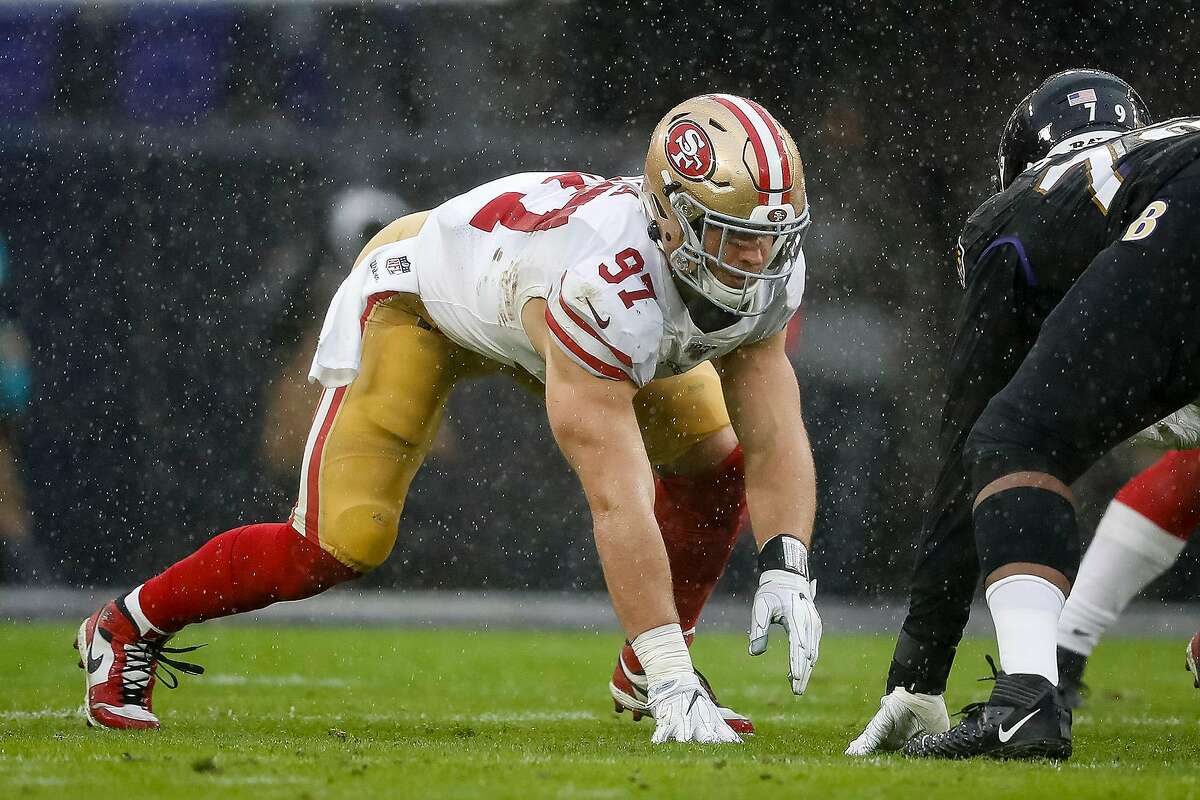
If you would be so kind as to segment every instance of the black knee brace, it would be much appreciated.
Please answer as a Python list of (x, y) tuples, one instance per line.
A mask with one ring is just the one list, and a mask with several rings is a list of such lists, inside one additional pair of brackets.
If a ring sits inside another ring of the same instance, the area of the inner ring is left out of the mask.
[(981, 570), (985, 578), (998, 568), (1008, 563), (1025, 562), (1045, 565), (1062, 572), (1072, 582), (1077, 571), (1080, 557), (1079, 537), (1074, 507), (1064, 496), (1050, 490), (1031, 487), (1019, 487), (1001, 491), (987, 498), (975, 510), (973, 515), (977, 547)]

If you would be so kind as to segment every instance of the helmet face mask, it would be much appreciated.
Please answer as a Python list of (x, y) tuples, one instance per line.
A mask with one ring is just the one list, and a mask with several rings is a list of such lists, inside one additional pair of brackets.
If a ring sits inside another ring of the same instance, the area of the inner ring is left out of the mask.
[[(776, 286), (782, 286), (795, 268), (794, 260), (810, 222), (808, 208), (798, 219), (790, 206), (756, 210), (752, 216), (764, 217), (764, 221), (746, 220), (707, 208), (686, 193), (676, 191), (670, 195), (671, 210), (679, 219), (684, 241), (668, 256), (676, 279), (727, 312), (741, 316), (753, 316), (763, 313)], [(736, 256), (726, 256), (729, 250), (742, 251), (765, 244), (766, 255), (760, 268), (739, 267)], [(751, 248), (733, 248), (734, 242), (754, 242)], [(716, 244), (711, 250), (704, 245), (715, 240)], [(770, 222), (772, 213), (782, 221)], [(759, 244), (764, 237), (770, 241)]]
[(804, 189), (803, 166), (791, 136), (768, 112), (752, 101), (731, 95), (706, 95), (688, 100), (671, 110), (656, 127), (647, 156), (641, 197), (658, 241), (676, 280), (725, 312), (739, 316), (755, 316), (765, 312), (772, 297), (792, 272), (809, 216)]

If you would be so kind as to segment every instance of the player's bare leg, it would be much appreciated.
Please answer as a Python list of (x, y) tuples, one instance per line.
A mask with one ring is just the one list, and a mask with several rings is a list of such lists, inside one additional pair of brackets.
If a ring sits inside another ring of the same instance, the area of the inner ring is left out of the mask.
[[(662, 533), (671, 567), (674, 596), (686, 642), (691, 645), (700, 614), (724, 570), (741, 527), (745, 506), (745, 493), (741, 451), (732, 429), (727, 426), (702, 440), (662, 470), (656, 481), (655, 515)], [(632, 647), (626, 643), (617, 661), (609, 686), (617, 712), (630, 710), (635, 721), (647, 713), (647, 688), (644, 673)], [(716, 702), (722, 714), (732, 729), (741, 734), (754, 733), (750, 719)], [(707, 681), (701, 676), (702, 684), (713, 694)]]

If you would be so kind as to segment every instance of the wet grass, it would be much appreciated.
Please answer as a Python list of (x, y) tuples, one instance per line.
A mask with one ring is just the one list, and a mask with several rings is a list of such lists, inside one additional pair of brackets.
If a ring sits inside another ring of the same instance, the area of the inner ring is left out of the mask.
[[(754, 717), (760, 733), (739, 747), (650, 746), (651, 723), (613, 714), (605, 690), (618, 643), (613, 634), (271, 628), (210, 624), (185, 632), (180, 643), (210, 642), (197, 655), (209, 672), (155, 698), (164, 729), (142, 734), (88, 730), (78, 713), (83, 679), (69, 646), (74, 626), (0, 624), (0, 798), (118, 797), (323, 798), (345, 797), (616, 798), (844, 797), (867, 798), (1151, 798), (1200, 797), (1200, 697), (1183, 671), (1183, 641), (1111, 641), (1097, 653), (1089, 677), (1094, 687), (1090, 706), (1077, 716), (1074, 759), (1066, 764), (912, 763), (894, 755), (854, 762), (840, 754), (875, 709), (891, 649), (890, 637), (827, 635), (807, 697), (794, 699), (787, 688), (782, 640), (762, 659), (749, 659), (739, 636), (713, 635), (698, 639), (695, 655), (726, 703)], [(983, 696), (985, 641), (965, 645), (948, 696), (953, 708)]]

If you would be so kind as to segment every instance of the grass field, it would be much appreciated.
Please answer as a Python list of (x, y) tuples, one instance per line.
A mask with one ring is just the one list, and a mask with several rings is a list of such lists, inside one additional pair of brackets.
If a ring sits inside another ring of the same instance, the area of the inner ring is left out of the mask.
[[(651, 723), (613, 714), (605, 690), (617, 643), (612, 633), (527, 633), (250, 627), (217, 623), (186, 631), (179, 643), (210, 642), (197, 656), (209, 672), (155, 698), (164, 729), (140, 734), (87, 730), (78, 712), (83, 678), (69, 647), (74, 626), (0, 624), (0, 798), (128, 797), (317, 798), (351, 797), (574, 798), (921, 798), (1200, 798), (1200, 697), (1183, 671), (1183, 641), (1111, 641), (1098, 652), (1091, 668), (1092, 702), (1075, 720), (1075, 758), (1066, 764), (915, 763), (893, 755), (853, 762), (840, 753), (875, 709), (891, 648), (890, 637), (827, 635), (807, 697), (794, 699), (784, 679), (784, 647), (751, 660), (740, 637), (716, 634), (697, 640), (695, 655), (726, 703), (753, 716), (760, 733), (739, 747), (650, 746)], [(948, 696), (952, 709), (983, 696), (991, 684), (979, 684), (986, 641), (964, 646)]]

